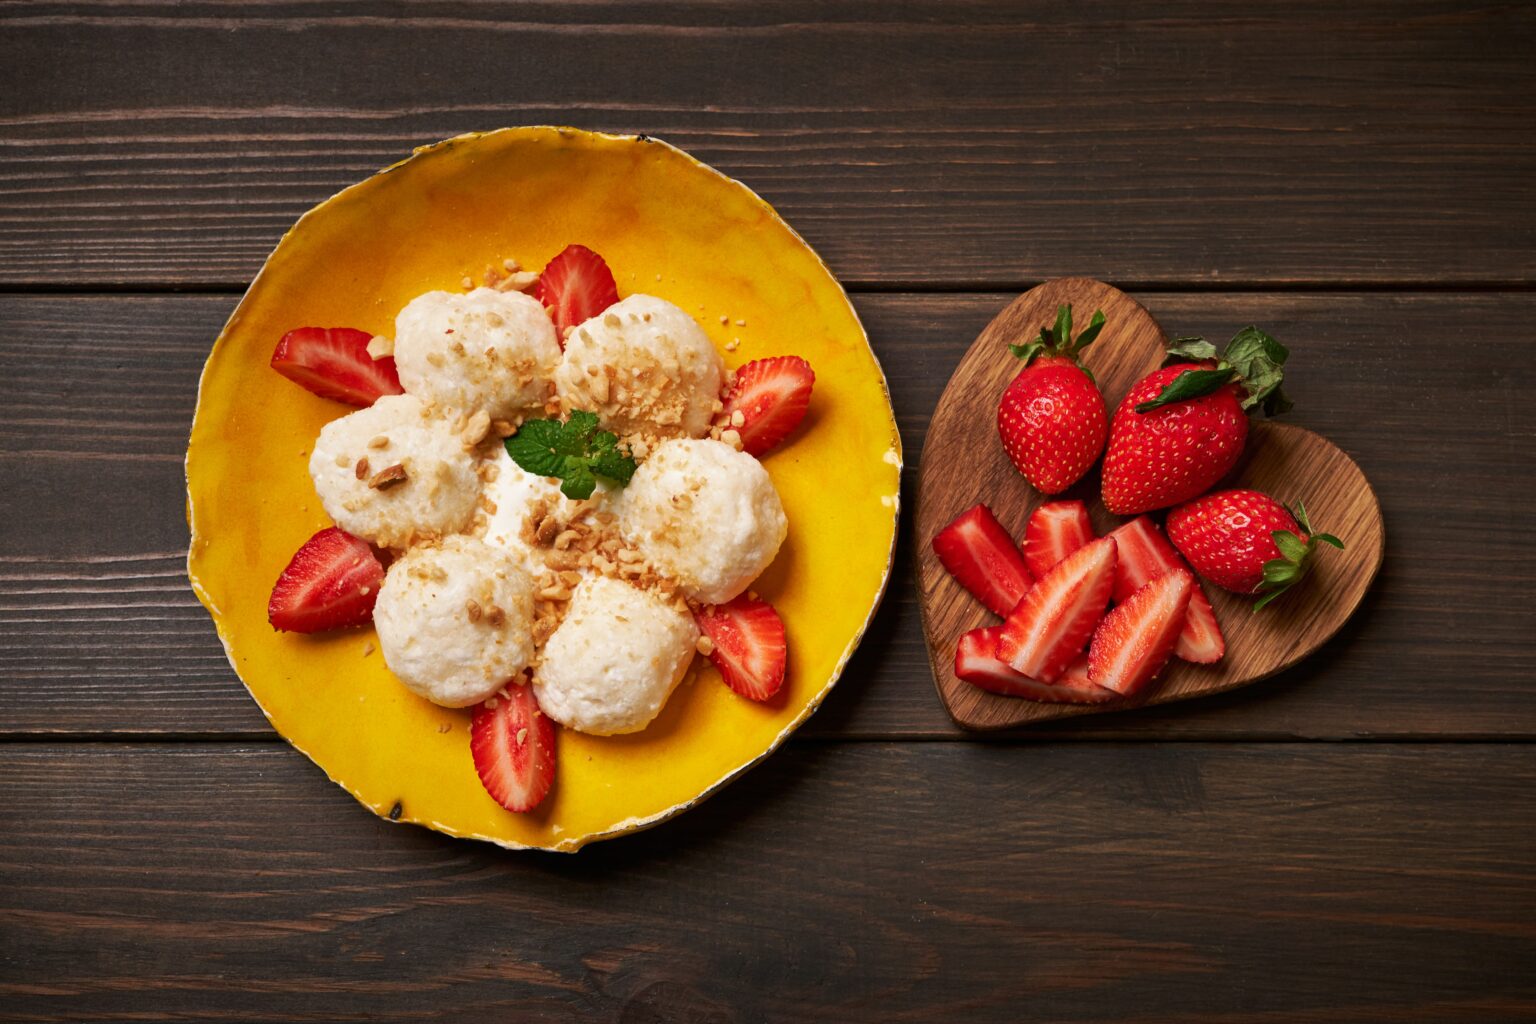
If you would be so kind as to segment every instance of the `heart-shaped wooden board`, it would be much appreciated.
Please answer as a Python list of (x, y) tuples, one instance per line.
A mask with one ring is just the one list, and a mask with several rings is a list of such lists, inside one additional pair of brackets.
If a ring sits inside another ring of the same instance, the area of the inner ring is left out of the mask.
[[(1306, 580), (1258, 613), (1251, 611), (1253, 600), (1204, 583), (1228, 643), (1225, 658), (1210, 667), (1172, 660), (1162, 676), (1136, 699), (1097, 705), (1052, 704), (990, 694), (957, 678), (952, 671), (956, 642), (963, 632), (999, 621), (946, 572), (931, 548), (931, 538), (959, 513), (984, 501), (1015, 538), (1021, 537), (1030, 511), (1046, 500), (1018, 473), (1003, 450), (995, 428), (999, 397), (1020, 367), (1006, 346), (1029, 339), (1054, 322), (1058, 304), (1071, 303), (1080, 327), (1096, 309), (1104, 311), (1107, 325), (1084, 355), (1111, 411), (1136, 380), (1160, 366), (1168, 338), (1142, 305), (1109, 285), (1088, 278), (1049, 280), (1015, 300), (986, 327), (960, 363), (937, 405), (921, 455), (916, 523), (917, 578), (925, 637), (939, 694), (954, 721), (967, 729), (996, 730), (1054, 718), (1122, 709), (1218, 693), (1265, 678), (1302, 660), (1330, 638), (1356, 609), (1380, 566), (1385, 536), (1378, 501), (1362, 471), (1342, 450), (1312, 431), (1282, 423), (1253, 420), (1244, 457), (1221, 487), (1252, 487), (1289, 505), (1302, 499), (1314, 527), (1345, 539), (1344, 551), (1324, 546)], [(1099, 536), (1127, 520), (1107, 513), (1100, 500), (1097, 470), (1059, 497), (1085, 499)]]

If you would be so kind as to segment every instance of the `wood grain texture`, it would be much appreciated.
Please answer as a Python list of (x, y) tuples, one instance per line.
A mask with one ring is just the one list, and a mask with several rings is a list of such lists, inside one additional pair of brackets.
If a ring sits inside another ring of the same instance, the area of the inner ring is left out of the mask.
[(999, 621), (947, 572), (928, 541), (966, 509), (984, 502), (1014, 537), (1021, 538), (1031, 511), (1051, 498), (1085, 500), (1099, 537), (1130, 519), (1109, 514), (1100, 499), (1097, 469), (1064, 493), (1047, 498), (1035, 491), (1013, 467), (997, 436), (998, 399), (1020, 368), (1006, 346), (1028, 341), (1053, 322), (1060, 305), (1071, 305), (1083, 325), (1092, 311), (1105, 313), (1105, 329), (1083, 356), (1112, 413), (1121, 395), (1162, 363), (1168, 336), (1136, 300), (1103, 282), (1076, 277), (1043, 283), (1008, 304), (983, 330), (957, 366), (930, 420), (919, 470), (914, 553), (923, 626), (937, 689), (955, 723), (969, 729), (992, 730), (1222, 693), (1268, 677), (1303, 660), (1334, 636), (1359, 605), (1381, 565), (1385, 541), (1380, 507), (1368, 481), (1353, 460), (1322, 436), (1295, 425), (1255, 421), (1239, 464), (1218, 487), (1249, 487), (1290, 502), (1304, 500), (1318, 529), (1333, 530), (1346, 540), (1346, 550), (1318, 558), (1306, 582), (1262, 614), (1251, 613), (1252, 601), (1205, 584), (1228, 644), (1225, 657), (1216, 665), (1196, 665), (1173, 659), (1156, 683), (1133, 698), (1094, 705), (1053, 704), (991, 694), (954, 676), (955, 649), (963, 632)]
[(270, 3), (14, 0), (0, 8), (0, 285), (234, 285), (250, 279), (281, 233), (309, 206), (424, 144), (468, 130), (545, 122), (659, 135), (756, 188), (825, 256), (839, 277), (856, 285), (987, 286), (1015, 292), (1042, 278), (1086, 272), (1128, 283), (1530, 282), (1536, 278), (1529, 185), (1536, 173), (1536, 63), (1528, 59), (1536, 9), (1524, 4), (1313, 0), (1214, 6), (1192, 0), (1074, 4), (980, 0), (731, 3), (724, 0), (591, 0), (579, 4), (276, 0)]
[(296, 1020), (741, 1021), (1048, 1020), (1139, 1022), (1504, 1021), (1536, 1017), (1536, 858), (1528, 834), (1536, 809), (1536, 767), (1524, 746), (1038, 745), (931, 744), (794, 745), (694, 812), (650, 832), (567, 856), (512, 854), (373, 819), (291, 749), (187, 745), (0, 746), (0, 1013), (9, 1020)]
[[(1170, 332), (1227, 337), (1240, 325), (1256, 321), (1293, 348), (1288, 383), (1298, 405), (1285, 419), (1325, 434), (1355, 458), (1376, 485), (1393, 532), (1389, 556), (1378, 584), (1340, 639), (1282, 676), (1229, 696), (1050, 726), (1049, 735), (1081, 738), (1536, 737), (1536, 692), (1529, 683), (1536, 646), (1536, 550), (1528, 541), (1533, 480), (1511, 468), (1536, 464), (1536, 367), (1524, 355), (1536, 313), (1536, 295), (1361, 295), (1289, 294), (1155, 294), (1142, 297)], [(0, 296), (0, 474), (0, 734), (271, 735), (265, 722), (235, 678), (181, 573), (186, 539), (181, 461), (201, 363), (235, 296)], [(802, 734), (822, 737), (951, 736), (956, 733), (933, 693), (912, 582), (913, 516), (907, 514), (888, 597), (843, 679)], [(888, 375), (910, 468), (920, 463), (926, 423), (953, 368), (971, 342), (1011, 295), (862, 295), (856, 303)], [(915, 469), (909, 472), (904, 507), (915, 508)], [(1446, 359), (1437, 345), (1454, 336), (1457, 358)]]

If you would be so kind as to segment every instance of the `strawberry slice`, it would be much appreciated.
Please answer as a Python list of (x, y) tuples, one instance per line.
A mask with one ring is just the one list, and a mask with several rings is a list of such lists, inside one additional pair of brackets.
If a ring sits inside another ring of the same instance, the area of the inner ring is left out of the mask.
[(1024, 561), (1034, 578), (1041, 578), (1063, 559), (1095, 538), (1085, 503), (1079, 500), (1052, 501), (1036, 508), (1027, 521), (1023, 546)]
[(1095, 630), (1088, 655), (1089, 676), (1092, 681), (1123, 695), (1135, 693), (1153, 679), (1164, 667), (1172, 654), (1186, 615), (1191, 595), (1195, 589), (1193, 574), (1179, 567), (1163, 574), (1141, 588), (1107, 615)]
[(532, 686), (522, 677), (511, 682), (496, 696), (475, 707), (471, 719), (470, 747), (475, 769), (485, 789), (498, 804), (510, 811), (521, 812), (533, 809), (545, 798), (554, 780), (557, 760), (556, 731), (553, 722), (541, 712)]
[[(1153, 579), (1174, 569), (1188, 569), (1187, 565), (1154, 522), (1144, 514), (1110, 533), (1116, 539), (1118, 555), (1113, 599), (1117, 604), (1125, 602), (1134, 593)], [(1224, 639), (1209, 599), (1197, 581), (1191, 593), (1186, 620), (1175, 648), (1175, 655), (1185, 661), (1204, 664), (1216, 663), (1225, 655)]]
[(777, 612), (765, 601), (743, 594), (724, 604), (704, 607), (695, 612), (695, 619), (701, 631), (713, 645), (708, 657), (719, 670), (725, 683), (738, 694), (753, 700), (764, 701), (774, 696), (781, 688), (785, 678), (787, 649), (784, 626)]
[(1081, 658), (1054, 684), (1042, 683), (1021, 674), (996, 657), (997, 641), (1003, 626), (992, 626), (969, 631), (961, 636), (956, 648), (955, 673), (957, 677), (982, 689), (997, 694), (1053, 703), (1099, 703), (1116, 698), (1117, 694), (1088, 680), (1086, 658)]
[(366, 541), (332, 526), (315, 534), (298, 550), (277, 580), (269, 601), (268, 614), (271, 625), (278, 630), (302, 633), (310, 633), (365, 624), (369, 621), (386, 571)]
[(933, 537), (932, 546), (945, 568), (974, 596), (996, 614), (1006, 617), (1032, 585), (1032, 578), (1017, 546), (986, 505), (978, 504), (964, 512)]
[(1104, 537), (1079, 548), (1038, 580), (1004, 622), (997, 646), (997, 656), (1015, 670), (1032, 679), (1054, 683), (1081, 652), (1105, 611), (1112, 589), (1116, 556), (1115, 541)]
[(732, 427), (740, 434), (744, 450), (755, 456), (762, 456), (789, 436), (804, 418), (809, 404), (815, 376), (809, 362), (797, 356), (779, 356), (749, 362), (737, 370), (734, 384), (725, 401), (722, 416), (732, 423), (738, 410), (742, 415), (742, 424)]
[(393, 357), (386, 357), (376, 360), (368, 354), (367, 348), (372, 336), (366, 332), (350, 328), (300, 327), (285, 334), (274, 351), (270, 365), (279, 373), (317, 395), (360, 407), (371, 406), (380, 396), (402, 394)]
[(540, 274), (535, 296), (551, 313), (563, 349), (566, 329), (575, 327), (601, 313), (619, 300), (615, 279), (609, 267), (600, 255), (583, 245), (571, 244), (551, 259)]

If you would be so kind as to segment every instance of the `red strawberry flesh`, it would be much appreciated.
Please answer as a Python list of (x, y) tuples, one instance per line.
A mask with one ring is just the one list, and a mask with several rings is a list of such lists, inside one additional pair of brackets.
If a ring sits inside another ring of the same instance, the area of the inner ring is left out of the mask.
[(1103, 398), (1096, 385), (1072, 357), (1047, 356), (1036, 359), (1016, 375), (1000, 399), (997, 424), (1000, 438), (1011, 461), (1040, 493), (1056, 494), (1071, 486), (1090, 469), (1103, 449), (1108, 429), (1108, 419)]
[(1256, 593), (1262, 581), (1263, 564), (1282, 556), (1272, 535), (1275, 530), (1291, 530), (1304, 544), (1307, 537), (1289, 511), (1278, 502), (1260, 492), (1230, 490), (1210, 494), (1173, 510), (1168, 517), (1169, 537), (1202, 576), (1225, 589), (1244, 594)]
[(390, 356), (374, 360), (366, 351), (373, 335), (351, 328), (302, 327), (288, 332), (279, 342), (272, 356), (271, 365), (280, 374), (319, 396), (361, 407), (368, 407), (381, 396), (402, 394), (394, 361)]
[(1123, 695), (1135, 694), (1155, 677), (1171, 657), (1185, 618), (1191, 593), (1195, 586), (1192, 574), (1181, 567), (1161, 575), (1138, 590), (1126, 601), (1118, 605), (1105, 617), (1094, 632), (1088, 658), (1090, 680)]
[(573, 243), (552, 258), (540, 274), (535, 296), (550, 312), (563, 348), (566, 329), (575, 327), (601, 313), (619, 300), (615, 278), (602, 256), (585, 246)]
[(384, 575), (384, 568), (366, 542), (336, 527), (317, 532), (295, 554), (278, 578), (269, 600), (268, 614), (271, 625), (281, 631), (310, 633), (361, 625), (369, 622)]
[(964, 512), (933, 537), (932, 546), (945, 568), (974, 596), (996, 614), (1006, 616), (1030, 588), (1032, 579), (1020, 550), (986, 505), (978, 504)]
[(1117, 407), (1111, 423), (1109, 443), (1103, 465), (1102, 492), (1105, 508), (1117, 515), (1134, 515), (1184, 502), (1207, 491), (1232, 469), (1244, 449), (1249, 426), (1247, 415), (1240, 404), (1238, 384), (1227, 384), (1208, 395), (1177, 402), (1141, 413), (1136, 411), (1136, 405), (1156, 399), (1165, 387), (1184, 371), (1208, 368), (1200, 364), (1181, 363), (1153, 372), (1135, 384)]
[[(1153, 579), (1175, 569), (1186, 569), (1185, 563), (1154, 522), (1147, 516), (1141, 516), (1111, 532), (1117, 543), (1117, 562), (1113, 601), (1123, 603)], [(1225, 643), (1213, 609), (1203, 590), (1197, 582), (1192, 590), (1186, 619), (1175, 648), (1175, 655), (1185, 661), (1206, 664), (1218, 662), (1225, 653)]]
[(1077, 550), (1037, 581), (1004, 622), (997, 646), (997, 656), (1019, 673), (1042, 682), (1056, 682), (1083, 649), (1105, 609), (1112, 590), (1116, 557), (1114, 540), (1103, 537)]
[(1089, 681), (1086, 669), (1086, 658), (1081, 658), (1054, 684), (1042, 683), (1021, 674), (996, 657), (997, 640), (1002, 630), (1000, 625), (970, 631), (962, 635), (956, 647), (955, 672), (957, 677), (988, 692), (1052, 703), (1098, 703), (1116, 698), (1116, 694)]
[(1026, 524), (1023, 552), (1026, 566), (1033, 577), (1040, 578), (1066, 557), (1095, 538), (1085, 503), (1081, 501), (1057, 501), (1044, 504), (1036, 508)]
[(763, 455), (787, 438), (803, 420), (809, 405), (815, 377), (809, 362), (797, 356), (780, 356), (749, 362), (736, 371), (735, 381), (725, 401), (722, 416), (728, 424), (734, 422), (734, 413), (741, 412), (742, 424), (729, 427), (741, 435), (743, 450), (755, 456)]
[(787, 644), (782, 620), (772, 606), (765, 601), (743, 594), (725, 604), (703, 607), (695, 612), (695, 620), (701, 632), (713, 645), (708, 657), (719, 670), (725, 683), (739, 695), (758, 701), (768, 700), (780, 690), (785, 680), (787, 656)]
[(500, 694), (475, 707), (471, 718), (470, 741), (471, 754), (477, 774), (486, 790), (498, 804), (510, 811), (525, 812), (533, 809), (545, 798), (553, 783), (557, 761), (556, 732), (553, 722), (541, 712), (532, 686), (520, 678), (508, 684)]

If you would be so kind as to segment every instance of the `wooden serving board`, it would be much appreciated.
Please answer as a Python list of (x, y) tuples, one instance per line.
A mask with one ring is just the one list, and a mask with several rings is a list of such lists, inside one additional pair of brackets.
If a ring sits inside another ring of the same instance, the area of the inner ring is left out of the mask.
[[(1222, 692), (1263, 679), (1307, 657), (1334, 634), (1358, 606), (1380, 566), (1385, 544), (1379, 502), (1362, 472), (1349, 456), (1323, 437), (1291, 424), (1254, 419), (1243, 458), (1221, 487), (1253, 487), (1289, 504), (1303, 500), (1315, 529), (1336, 534), (1347, 543), (1343, 552), (1324, 546), (1307, 578), (1259, 613), (1251, 611), (1252, 598), (1231, 594), (1203, 581), (1227, 640), (1223, 661), (1209, 667), (1172, 660), (1160, 679), (1134, 700), (1098, 705), (1051, 704), (991, 694), (954, 677), (954, 646), (962, 632), (999, 621), (946, 572), (931, 548), (931, 537), (967, 507), (984, 501), (1014, 537), (1021, 537), (1029, 513), (1045, 500), (1010, 463), (996, 433), (996, 410), (1001, 393), (1020, 368), (1006, 345), (1026, 340), (1054, 322), (1058, 304), (1071, 302), (1079, 327), (1101, 308), (1107, 324), (1084, 358), (1100, 386), (1111, 413), (1134, 382), (1160, 365), (1168, 338), (1142, 305), (1113, 287), (1087, 278), (1048, 281), (1016, 299), (983, 330), (955, 371), (935, 410), (921, 457), (916, 519), (917, 579), (925, 637), (939, 694), (955, 723), (972, 730), (996, 730), (1062, 717), (1118, 710)], [(1100, 501), (1097, 469), (1060, 497), (1086, 500), (1099, 535), (1128, 520), (1108, 514)]]

